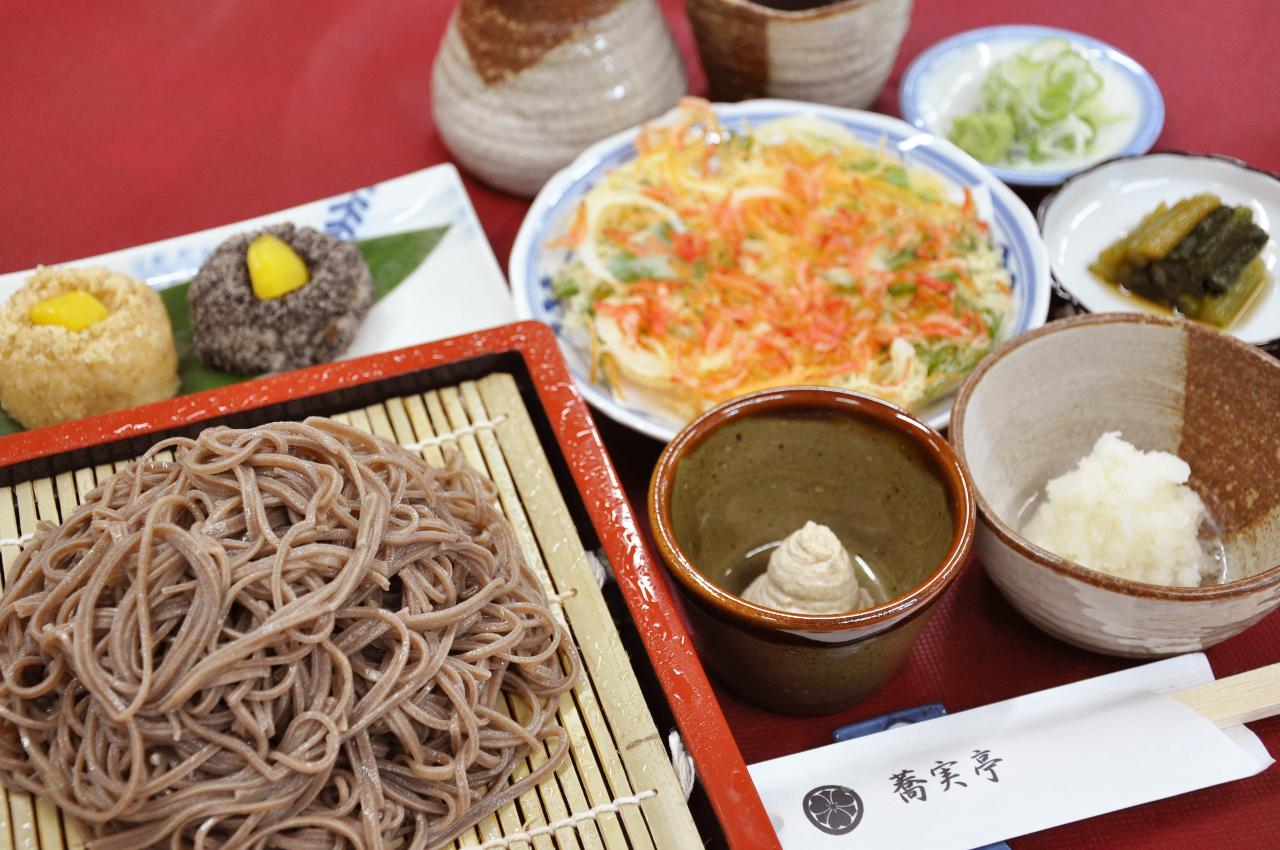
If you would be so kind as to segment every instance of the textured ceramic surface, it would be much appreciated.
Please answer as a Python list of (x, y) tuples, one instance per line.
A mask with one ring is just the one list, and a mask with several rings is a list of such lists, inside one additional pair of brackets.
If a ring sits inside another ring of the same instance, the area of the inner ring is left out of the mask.
[[(1013, 282), (1013, 313), (1000, 329), (1003, 340), (1044, 324), (1051, 296), (1047, 257), (1031, 214), (1016, 195), (975, 160), (950, 143), (921, 132), (899, 120), (885, 115), (791, 101), (765, 99), (715, 106), (722, 124), (736, 131), (786, 117), (813, 116), (844, 126), (863, 143), (883, 148), (910, 167), (924, 169), (943, 181), (953, 198), (962, 198), (966, 188), (973, 194), (980, 215), (989, 225), (994, 244), (1001, 252)], [(510, 256), (509, 273), (518, 315), (547, 323), (556, 331), (581, 392), (592, 406), (618, 422), (666, 442), (687, 422), (687, 416), (648, 400), (641, 387), (624, 387), (617, 393), (591, 365), (590, 337), (581, 329), (566, 326), (564, 312), (550, 285), (557, 275), (572, 259), (572, 249), (552, 244), (569, 230), (582, 199), (610, 170), (634, 157), (637, 127), (596, 143), (548, 182), (533, 203), (519, 231)], [(948, 395), (914, 411), (933, 428), (946, 428), (954, 395)]]
[[(988, 573), (1010, 602), (1034, 624), (1067, 642), (1096, 651), (1134, 658), (1202, 650), (1244, 630), (1280, 604), (1280, 433), (1280, 363), (1229, 336), (1183, 320), (1134, 314), (1097, 314), (1055, 322), (1011, 342), (981, 364), (959, 391), (950, 435), (970, 474), (981, 516), (975, 545)], [(1191, 482), (1222, 530), (1231, 581), (1213, 586), (1176, 588), (1140, 583), (1085, 569), (1025, 541), (1018, 533), (1020, 509), (1049, 479), (1071, 469), (1104, 431), (1117, 430), (1138, 448), (1176, 453), (1192, 466)]]
[[(817, 715), (841, 709), (873, 693), (897, 670), (937, 599), (956, 577), (968, 557), (976, 519), (970, 489), (954, 453), (938, 434), (896, 407), (851, 392), (819, 388), (791, 388), (748, 395), (714, 409), (688, 425), (665, 450), (655, 470), (649, 493), (649, 517), (663, 557), (683, 592), (698, 651), (708, 666), (743, 698), (776, 712)], [(887, 592), (876, 607), (839, 615), (794, 614), (749, 603), (736, 594), (754, 575), (732, 573), (746, 552), (785, 537), (808, 518), (829, 525), (855, 555), (864, 555)]]
[(449, 23), (432, 73), (432, 100), (435, 123), (452, 154), (469, 171), (496, 188), (531, 197), (548, 178), (596, 140), (652, 118), (672, 107), (687, 90), (684, 66), (664, 20), (653, 0), (549, 0), (532, 4), (521, 0), (461, 0)]
[(1203, 192), (1214, 192), (1227, 204), (1248, 206), (1256, 222), (1272, 235), (1261, 254), (1271, 282), (1227, 332), (1256, 346), (1280, 343), (1280, 288), (1275, 284), (1280, 272), (1280, 176), (1254, 169), (1240, 161), (1218, 156), (1160, 152), (1111, 160), (1074, 177), (1040, 204), (1038, 217), (1058, 291), (1088, 312), (1168, 312), (1148, 302), (1131, 296), (1096, 278), (1088, 269), (1100, 252), (1122, 235), (1132, 231), (1145, 215), (1162, 203), (1170, 204)]
[(946, 137), (955, 117), (982, 107), (982, 84), (992, 65), (1045, 39), (1064, 39), (1085, 56), (1104, 81), (1101, 103), (1115, 119), (1102, 126), (1091, 150), (1076, 157), (1058, 157), (1039, 163), (1024, 162), (1017, 165), (987, 165), (999, 179), (1018, 185), (1056, 186), (1069, 176), (1110, 157), (1143, 153), (1150, 149), (1163, 129), (1165, 108), (1162, 95), (1153, 77), (1133, 58), (1105, 42), (1069, 30), (1035, 25), (1001, 25), (963, 32), (935, 44), (917, 57), (903, 76), (899, 91), (900, 110), (905, 120), (919, 128)]
[(909, 22), (912, 0), (849, 0), (827, 3), (778, 1), (766, 4), (742, 0), (688, 0), (687, 7), (713, 96), (724, 101), (766, 96), (810, 101), (852, 108), (866, 108), (874, 101), (886, 82)]

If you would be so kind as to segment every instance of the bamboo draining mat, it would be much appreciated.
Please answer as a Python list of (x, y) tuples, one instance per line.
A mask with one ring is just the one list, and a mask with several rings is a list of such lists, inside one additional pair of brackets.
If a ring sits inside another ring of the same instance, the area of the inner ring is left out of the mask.
[[(584, 674), (574, 691), (562, 697), (558, 719), (569, 735), (572, 750), (555, 774), (463, 835), (453, 846), (547, 850), (593, 850), (702, 848), (702, 844), (660, 735), (642, 695), (572, 519), (512, 376), (494, 373), (482, 379), (421, 394), (392, 399), (334, 417), (422, 452), (428, 462), (442, 464), (444, 448), (456, 449), (497, 484), (502, 508), (516, 531), (525, 554), (572, 633), (584, 660)], [(56, 523), (90, 491), (126, 463), (77, 470), (0, 489), (0, 539), (15, 539), (34, 530), (39, 520)], [(46, 801), (0, 788), (0, 850), (60, 850), (85, 846), (79, 827)], [(0, 558), (6, 580), (20, 550), (16, 545), (0, 546)], [(546, 749), (532, 753), (515, 778), (546, 760)], [(521, 704), (508, 704), (507, 711), (522, 711)]]

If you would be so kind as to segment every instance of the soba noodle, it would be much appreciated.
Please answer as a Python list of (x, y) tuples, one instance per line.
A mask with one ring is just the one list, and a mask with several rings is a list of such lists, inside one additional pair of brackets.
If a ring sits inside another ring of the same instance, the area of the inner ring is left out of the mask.
[[(494, 507), (494, 487), (454, 454), (438, 469), (397, 446), (327, 419), (243, 429), (210, 428), (194, 440), (172, 438), (95, 490), (60, 527), (43, 527), (19, 558), (0, 608), (0, 780), (54, 801), (86, 825), (100, 850), (164, 846), (179, 848), (425, 848), (438, 846), (548, 776), (567, 752), (565, 732), (556, 725), (556, 705), (578, 674), (578, 657), (522, 557), (511, 527)], [(533, 748), (553, 750), (538, 769), (508, 786), (505, 781)]]

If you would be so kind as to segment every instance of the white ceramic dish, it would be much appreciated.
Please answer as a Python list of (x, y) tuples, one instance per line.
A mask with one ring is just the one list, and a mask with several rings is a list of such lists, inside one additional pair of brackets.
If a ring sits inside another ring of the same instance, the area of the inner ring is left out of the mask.
[[(763, 99), (715, 106), (721, 119), (730, 128), (740, 128), (795, 115), (814, 115), (844, 125), (866, 144), (884, 145), (910, 166), (931, 170), (961, 194), (962, 187), (970, 187), (981, 212), (990, 223), (995, 244), (1002, 249), (1013, 280), (1013, 320), (1007, 323), (1001, 338), (1007, 338), (1044, 324), (1050, 300), (1049, 272), (1046, 253), (1030, 212), (1010, 189), (992, 176), (986, 168), (948, 142), (922, 132), (897, 119), (878, 114), (786, 100)], [(570, 259), (570, 249), (547, 247), (550, 242), (564, 233), (584, 194), (609, 170), (635, 156), (633, 143), (638, 127), (598, 142), (550, 180), (536, 198), (519, 231), (510, 259), (509, 272), (518, 315), (549, 323), (556, 332), (581, 392), (592, 405), (614, 420), (663, 441), (669, 441), (687, 421), (636, 386), (625, 386), (621, 398), (604, 381), (591, 379), (588, 335), (564, 328), (562, 311), (551, 291), (551, 280)], [(916, 412), (935, 428), (944, 428), (949, 420), (950, 396)]]
[(992, 64), (1045, 38), (1064, 38), (1086, 57), (1103, 78), (1105, 86), (1101, 98), (1110, 112), (1125, 117), (1100, 129), (1093, 151), (1078, 157), (1012, 166), (987, 165), (998, 178), (1015, 185), (1057, 185), (1070, 175), (1108, 158), (1147, 152), (1163, 128), (1164, 106), (1160, 90), (1149, 73), (1128, 55), (1106, 43), (1072, 31), (1043, 26), (1009, 25), (984, 28), (961, 33), (935, 44), (914, 60), (904, 75), (899, 91), (902, 116), (915, 126), (946, 139), (953, 118), (980, 107), (982, 82)]
[(1272, 235), (1261, 254), (1272, 282), (1228, 332), (1244, 341), (1262, 346), (1280, 341), (1280, 287), (1276, 283), (1280, 268), (1280, 177), (1223, 157), (1167, 152), (1117, 159), (1095, 167), (1070, 179), (1059, 191), (1043, 200), (1038, 215), (1057, 287), (1065, 298), (1087, 312), (1169, 312), (1129, 295), (1095, 278), (1087, 268), (1104, 248), (1132, 228), (1161, 202), (1172, 203), (1198, 193), (1213, 192), (1228, 204), (1250, 206), (1256, 223)]
[[(350, 192), (270, 214), (186, 235), (60, 264), (68, 266), (98, 265), (129, 274), (159, 289), (192, 279), (206, 255), (227, 236), (284, 220), (310, 226), (345, 239), (360, 239), (415, 230), (447, 226), (444, 236), (418, 268), (371, 309), (343, 358), (377, 353), (509, 322), (515, 315), (504, 279), (454, 165), (443, 164)], [(0, 275), (0, 304), (30, 275), (31, 269)]]

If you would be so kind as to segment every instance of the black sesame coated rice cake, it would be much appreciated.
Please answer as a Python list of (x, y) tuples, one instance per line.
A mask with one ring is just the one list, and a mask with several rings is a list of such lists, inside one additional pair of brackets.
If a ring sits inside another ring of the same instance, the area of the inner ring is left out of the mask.
[[(233, 236), (219, 245), (205, 260), (187, 292), (196, 355), (205, 365), (239, 374), (256, 374), (287, 370), (330, 361), (346, 350), (373, 301), (373, 280), (357, 246), (311, 228), (285, 223)], [(307, 266), (311, 279), (303, 286), (277, 299), (259, 300), (254, 293), (246, 261), (249, 243), (263, 233), (273, 234), (291, 246)]]

